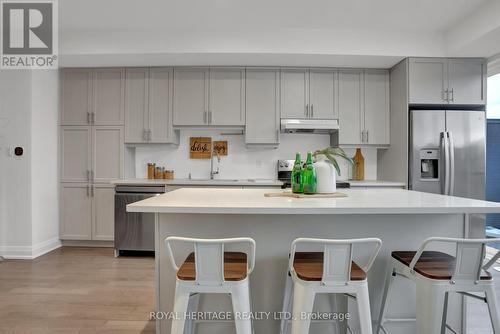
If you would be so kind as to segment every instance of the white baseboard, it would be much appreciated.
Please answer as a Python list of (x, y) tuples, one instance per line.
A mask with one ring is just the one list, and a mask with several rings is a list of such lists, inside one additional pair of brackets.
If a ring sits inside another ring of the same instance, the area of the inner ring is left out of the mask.
[(0, 247), (0, 255), (5, 259), (34, 259), (51, 251), (61, 247), (62, 244), (58, 237), (44, 241), (32, 246), (6, 246)]

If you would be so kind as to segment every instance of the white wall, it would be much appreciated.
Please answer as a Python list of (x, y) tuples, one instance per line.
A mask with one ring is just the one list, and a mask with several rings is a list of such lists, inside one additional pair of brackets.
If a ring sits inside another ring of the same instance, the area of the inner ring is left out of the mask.
[[(32, 243), (31, 220), (31, 199), (29, 195), (31, 190), (31, 177), (30, 173), (31, 163), (31, 145), (30, 134), (31, 112), (31, 75), (29, 71), (5, 70), (0, 72), (0, 254), (6, 255), (17, 254), (29, 257)], [(12, 157), (10, 151), (14, 146), (22, 146), (25, 150), (25, 155), (21, 157)]]
[(33, 252), (40, 253), (59, 246), (58, 182), (58, 72), (54, 70), (42, 71), (42, 70), (33, 71), (32, 80), (32, 110), (31, 139), (32, 153), (31, 157), (32, 165), (31, 171), (32, 225), (32, 232)]
[[(59, 245), (58, 235), (57, 190), (57, 94), (57, 73), (39, 70), (35, 71), (8, 70), (0, 72), (0, 255), (9, 258), (32, 258)], [(24, 147), (24, 156), (16, 157), (11, 154), (12, 149), (17, 146)]]
[[(187, 178), (190, 172), (193, 178), (208, 178), (210, 170), (210, 160), (203, 160), (189, 159), (189, 136), (211, 136), (213, 140), (227, 140), (229, 155), (221, 158), (219, 178), (228, 179), (240, 179), (253, 178), (276, 179), (276, 164), (278, 159), (294, 159), (296, 151), (300, 151), (304, 157), (306, 152), (327, 147), (331, 141), (328, 135), (302, 134), (281, 134), (280, 144), (277, 149), (246, 149), (244, 142), (244, 136), (222, 136), (220, 130), (181, 130), (179, 148), (175, 147), (159, 145), (141, 146), (135, 148), (135, 176), (139, 178), (147, 178), (147, 162), (154, 162), (169, 169), (174, 169), (176, 178)], [(365, 160), (365, 179), (376, 179), (376, 148), (362, 149)], [(347, 178), (347, 164), (342, 162), (341, 178)], [(354, 150), (348, 148), (347, 152), (350, 156), (354, 156)]]

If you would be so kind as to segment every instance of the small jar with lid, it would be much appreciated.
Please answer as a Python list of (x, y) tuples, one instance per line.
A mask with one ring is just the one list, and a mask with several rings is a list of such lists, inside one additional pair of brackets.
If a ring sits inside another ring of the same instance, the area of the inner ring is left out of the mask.
[(174, 171), (172, 170), (165, 170), (164, 173), (164, 179), (166, 179), (170, 180), (174, 178)]
[(163, 179), (164, 169), (164, 167), (156, 167), (155, 169), (155, 173), (154, 178), (157, 179)]

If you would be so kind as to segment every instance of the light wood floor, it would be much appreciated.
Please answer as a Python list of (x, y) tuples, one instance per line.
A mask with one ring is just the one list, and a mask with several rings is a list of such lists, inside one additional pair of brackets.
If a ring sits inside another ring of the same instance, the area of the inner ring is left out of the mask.
[(73, 334), (118, 333), (122, 334), (155, 333), (155, 323), (149, 320), (149, 312), (154, 311), (154, 258), (126, 257), (114, 258), (112, 248), (83, 248), (63, 247), (33, 261), (21, 260), (7, 260), (0, 263), (0, 334)]

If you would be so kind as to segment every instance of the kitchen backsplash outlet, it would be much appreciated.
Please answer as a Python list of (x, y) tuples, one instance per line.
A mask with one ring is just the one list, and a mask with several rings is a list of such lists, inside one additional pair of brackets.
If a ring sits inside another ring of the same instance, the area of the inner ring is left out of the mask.
[[(208, 178), (210, 171), (210, 160), (195, 160), (189, 159), (189, 137), (200, 136), (212, 137), (212, 140), (227, 140), (230, 147), (230, 155), (221, 157), (219, 178), (226, 179), (244, 179), (253, 178), (276, 179), (276, 164), (278, 159), (293, 159), (295, 152), (299, 151), (305, 156), (306, 152), (329, 146), (330, 139), (329, 135), (305, 134), (281, 134), (279, 147), (275, 149), (263, 148), (247, 148), (244, 142), (244, 136), (227, 136), (221, 135), (220, 130), (181, 130), (180, 137), (180, 143), (178, 147), (154, 145), (140, 146), (135, 147), (135, 159), (130, 159), (136, 163), (130, 169), (135, 171), (135, 178), (147, 178), (147, 163), (154, 162), (158, 165), (175, 171), (175, 178), (188, 178), (189, 174), (194, 178)], [(365, 158), (365, 179), (376, 179), (377, 171), (377, 148), (367, 148), (362, 150)], [(348, 163), (340, 160), (341, 172), (339, 180), (348, 179)], [(346, 149), (346, 153), (350, 156), (354, 156), (354, 149)]]

